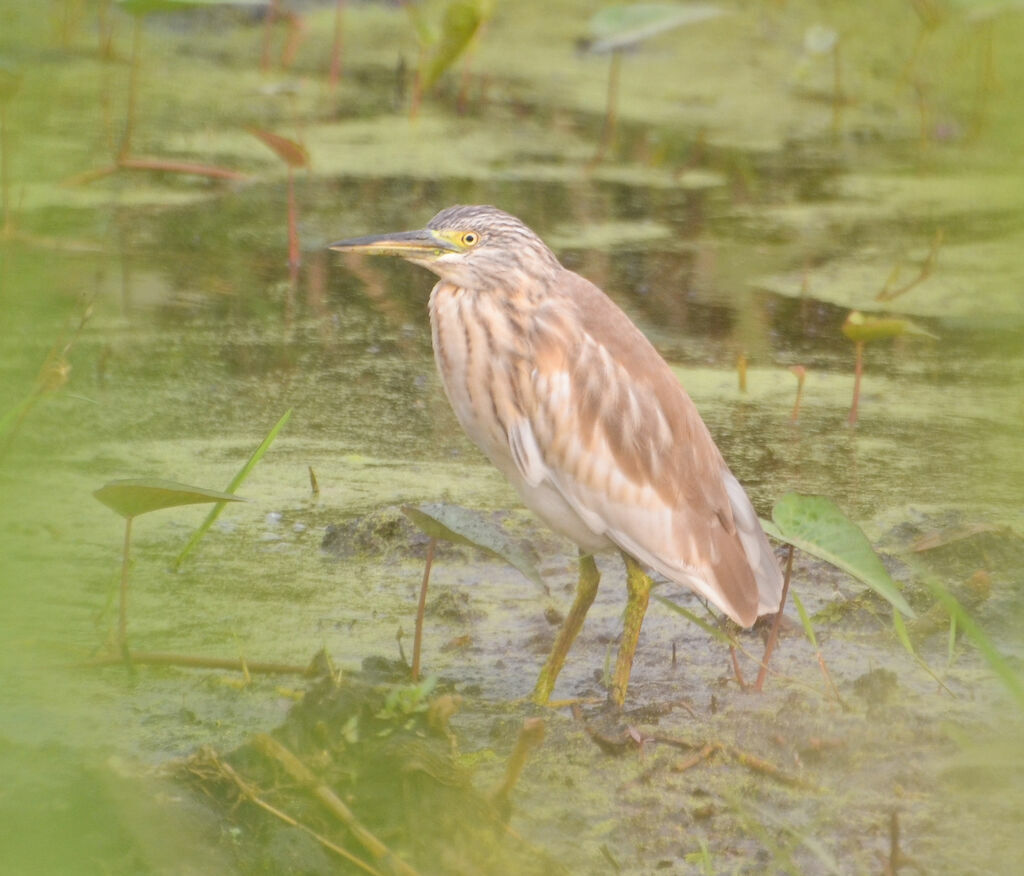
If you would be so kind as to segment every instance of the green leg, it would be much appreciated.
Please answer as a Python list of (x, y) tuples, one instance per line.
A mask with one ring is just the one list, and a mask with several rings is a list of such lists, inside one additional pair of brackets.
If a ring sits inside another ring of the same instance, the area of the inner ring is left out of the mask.
[(609, 696), (611, 703), (620, 707), (624, 702), (641, 627), (648, 606), (652, 581), (639, 564), (630, 556), (623, 554), (627, 573), (627, 588), (628, 594), (623, 633), (614, 673), (612, 686)]
[(579, 579), (574, 602), (559, 632), (551, 652), (538, 678), (533, 694), (534, 703), (542, 705), (547, 703), (553, 691), (555, 683), (570, 649), (583, 624), (586, 615), (597, 593), (600, 576), (592, 555), (585, 555), (581, 553), (579, 561)]

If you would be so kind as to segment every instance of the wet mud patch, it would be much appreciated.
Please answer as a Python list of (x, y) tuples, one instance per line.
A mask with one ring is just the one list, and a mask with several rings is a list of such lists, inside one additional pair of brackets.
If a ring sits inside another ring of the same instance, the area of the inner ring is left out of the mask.
[[(281, 725), (226, 754), (203, 748), (175, 773), (207, 805), (238, 871), (337, 872), (339, 857), (317, 835), (389, 873), (396, 858), (423, 873), (756, 872), (850, 873), (896, 871), (976, 873), (1013, 872), (1019, 808), (1024, 802), (1024, 760), (1015, 747), (1021, 723), (978, 653), (964, 642), (931, 633), (917, 638), (920, 664), (903, 650), (877, 597), (859, 593), (848, 577), (799, 554), (793, 580), (817, 631), (817, 652), (796, 624), (782, 637), (763, 695), (740, 690), (725, 647), (653, 603), (642, 636), (625, 710), (616, 712), (604, 705), (604, 664), (614, 656), (624, 590), (618, 564), (602, 556), (603, 587), (558, 684), (559, 706), (541, 709), (525, 701), (555, 631), (535, 591), (519, 574), (493, 562), (453, 554), (437, 565), (424, 651), (429, 680), (414, 686), (404, 663), (382, 655), (365, 659), (359, 672), (328, 671), (312, 684)], [(1011, 533), (989, 529), (954, 541), (969, 554), (1012, 561)], [(756, 632), (740, 636), (741, 664), (749, 680), (763, 644)], [(570, 598), (572, 556), (565, 553), (565, 572), (552, 578), (555, 609)], [(918, 538), (946, 518), (924, 516), (892, 539)], [(387, 847), (377, 858), (358, 837), (363, 828)], [(909, 594), (922, 617), (930, 610), (925, 593)], [(520, 735), (543, 722), (543, 742)], [(341, 801), (350, 815), (336, 814), (330, 795)], [(517, 747), (529, 757), (513, 770)], [(442, 610), (451, 600), (472, 610)], [(304, 825), (289, 824), (264, 803)], [(288, 768), (293, 755), (306, 772)]]

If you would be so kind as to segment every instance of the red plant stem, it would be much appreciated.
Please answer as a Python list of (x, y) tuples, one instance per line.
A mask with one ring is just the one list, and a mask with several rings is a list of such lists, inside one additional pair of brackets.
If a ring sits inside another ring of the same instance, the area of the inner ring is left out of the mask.
[(424, 573), (421, 585), (414, 632), (413, 656), (411, 672), (413, 683), (419, 681), (422, 638), (422, 634), (427, 592), (436, 543), (436, 538), (431, 538), (428, 545)]
[(128, 102), (125, 126), (118, 152), (118, 163), (130, 154), (136, 110), (141, 51), (142, 31), (142, 15), (134, 15), (132, 42), (132, 52), (129, 79), (129, 89)]
[(277, 17), (278, 9), (278, 0), (270, 0), (270, 4), (267, 10), (264, 25), (260, 67), (262, 72), (267, 72), (270, 67), (270, 48), (272, 33), (272, 29)]
[(774, 620), (756, 681), (753, 686), (753, 691), (761, 693), (768, 671), (768, 662), (774, 650), (778, 639), (781, 622), (790, 584), (794, 551), (794, 547), (791, 543), (788, 547), (787, 559), (782, 593), (778, 610)]
[(741, 690), (745, 691), (749, 689), (749, 687), (745, 681), (738, 660), (737, 651), (736, 647), (731, 645), (729, 649), (733, 668), (735, 676)]
[(855, 373), (855, 379), (852, 403), (848, 419), (848, 423), (851, 427), (856, 424), (858, 417), (858, 409), (863, 363), (863, 341), (856, 341), (856, 348)]
[(131, 170), (147, 170), (196, 175), (229, 180), (246, 180), (246, 175), (237, 171), (217, 166), (159, 159), (137, 158), (122, 158), (117, 165), (120, 169)]
[(297, 210), (294, 189), (294, 170), (289, 166), (288, 175), (288, 225), (289, 255), (288, 260), (290, 272), (294, 280), (301, 262), (301, 251), (297, 228)]
[(590, 164), (595, 165), (602, 162), (608, 151), (614, 144), (615, 135), (617, 124), (617, 111), (618, 89), (620, 75), (621, 51), (615, 50), (611, 54), (606, 102), (606, 115), (601, 138), (597, 152), (591, 160)]
[(791, 421), (795, 422), (798, 420), (804, 386), (806, 370), (801, 366), (797, 366), (799, 370), (793, 369), (797, 379), (797, 389), (795, 401), (793, 409), (791, 413)]
[(336, 0), (334, 29), (329, 78), (329, 86), (332, 93), (336, 87), (341, 77), (341, 62), (343, 46), (343, 14), (345, 6), (345, 0)]
[(280, 68), (287, 71), (294, 61), (299, 47), (305, 35), (305, 23), (303, 18), (297, 13), (289, 11), (286, 15), (287, 26), (285, 42), (280, 57)]

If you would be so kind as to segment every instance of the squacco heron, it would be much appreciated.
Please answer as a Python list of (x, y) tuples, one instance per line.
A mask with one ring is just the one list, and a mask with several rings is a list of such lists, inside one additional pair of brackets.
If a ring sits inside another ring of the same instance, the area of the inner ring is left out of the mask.
[(783, 587), (779, 566), (747, 494), (725, 462), (692, 401), (648, 339), (596, 285), (564, 267), (539, 237), (519, 219), (491, 206), (454, 206), (440, 212), (421, 230), (353, 238), (330, 245), (337, 251), (399, 256), (440, 276), (428, 299), (434, 354), (446, 394), (462, 427), (511, 483), (527, 506), (580, 548), (579, 581), (574, 601), (534, 688), (534, 700), (547, 703), (567, 654), (596, 595), (599, 579), (593, 553), (618, 547), (625, 561), (628, 592), (624, 628), (608, 698), (622, 706), (652, 583), (644, 567), (691, 588), (739, 624), (749, 628), (759, 615), (778, 611)]

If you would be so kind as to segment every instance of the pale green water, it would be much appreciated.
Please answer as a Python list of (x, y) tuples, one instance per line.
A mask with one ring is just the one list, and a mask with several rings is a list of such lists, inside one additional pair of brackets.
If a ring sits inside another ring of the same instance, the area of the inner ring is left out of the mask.
[[(156, 843), (139, 788), (119, 784), (106, 758), (158, 765), (208, 742), (223, 751), (280, 722), (291, 701), (271, 679), (240, 690), (226, 674), (167, 669), (67, 668), (102, 649), (115, 622), (121, 521), (90, 496), (107, 479), (149, 475), (222, 488), (284, 409), (295, 410), (290, 424), (241, 491), (251, 502), (228, 510), (180, 574), (167, 569), (204, 510), (165, 511), (136, 521), (130, 631), (134, 648), (303, 663), (322, 646), (347, 668), (369, 655), (397, 656), (396, 628), (409, 630), (422, 563), (400, 551), (339, 560), (318, 549), (326, 527), (399, 503), (446, 500), (481, 509), (513, 506), (513, 494), (457, 429), (434, 374), (425, 309), (431, 276), (408, 265), (342, 261), (322, 249), (336, 237), (423, 225), (436, 210), (453, 202), (493, 202), (525, 218), (571, 266), (611, 293), (670, 359), (762, 514), (786, 490), (829, 494), (876, 540), (896, 547), (918, 532), (981, 522), (1023, 529), (1022, 180), (1012, 97), (1024, 74), (1013, 61), (1022, 23), (1001, 19), (994, 50), (1002, 85), (985, 100), (985, 126), (973, 134), (971, 28), (948, 21), (921, 56), (931, 136), (919, 143), (913, 89), (898, 77), (917, 27), (909, 10), (892, 3), (887, 25), (839, 11), (848, 88), (857, 96), (833, 138), (829, 106), (803, 93), (830, 84), (830, 70), (800, 56), (802, 31), (819, 19), (809, 4), (746, 8), (699, 40), (679, 33), (624, 61), (619, 152), (588, 174), (604, 96), (606, 61), (571, 54), (588, 4), (546, 4), (547, 17), (497, 13), (473, 63), (490, 76), (486, 100), (457, 117), (448, 97), (429, 99), (415, 125), (392, 106), (397, 56), (416, 57), (401, 13), (372, 5), (349, 9), (347, 75), (334, 98), (319, 80), (331, 15), (316, 17), (294, 74), (258, 74), (259, 29), (225, 21), (204, 32), (182, 18), (148, 24), (135, 151), (223, 163), (250, 173), (249, 183), (224, 185), (128, 172), (79, 188), (59, 181), (108, 160), (123, 110), (126, 64), (96, 58), (93, 5), (66, 4), (84, 15), (63, 46), (58, 23), (0, 4), (0, 53), (18, 63), (23, 85), (8, 105), (10, 189), (17, 229), (0, 251), (0, 416), (26, 396), (50, 348), (69, 339), (84, 297), (92, 314), (68, 354), (69, 382), (31, 408), (0, 462), (0, 574), (3, 584), (0, 762), (13, 778), (0, 802), (0, 842), (20, 872), (161, 872), (178, 853)], [(890, 637), (837, 624), (823, 649), (848, 699), (854, 679), (879, 665), (896, 671), (906, 700), (880, 717), (862, 705), (839, 717), (826, 708), (814, 653), (795, 644), (779, 658), (791, 679), (760, 705), (720, 687), (724, 665), (703, 634), (652, 608), (636, 673), (637, 707), (687, 697), (706, 720), (701, 729), (757, 747), (766, 737), (836, 736), (847, 753), (814, 777), (821, 794), (780, 799), (758, 785), (744, 811), (734, 778), (709, 792), (721, 810), (782, 824), (818, 841), (843, 872), (872, 872), (886, 843), (888, 807), (902, 800), (906, 846), (929, 872), (999, 871), (1015, 860), (1021, 760), (1009, 747), (1020, 717), (968, 647), (942, 676), (958, 698), (942, 695)], [(664, 811), (691, 811), (701, 779), (632, 785), (644, 763), (604, 760), (596, 750), (579, 754), (573, 794), (558, 769), (572, 726), (553, 715), (550, 741), (522, 789), (515, 826), (580, 873), (600, 867), (603, 842), (627, 871), (646, 872), (709, 844), (714, 873), (786, 860), (738, 816), (726, 825), (666, 819)], [(425, 645), (431, 669), (478, 688), (485, 703), (528, 694), (548, 635), (535, 589), (504, 568), (454, 562), (437, 566), (434, 584), (463, 594), (480, 614), (471, 620), (436, 619)], [(854, 354), (839, 329), (850, 307), (879, 309), (873, 298), (898, 263), (902, 283), (913, 279), (938, 228), (946, 234), (932, 276), (891, 304), (941, 337), (869, 345), (859, 426), (846, 427)], [(950, 579), (988, 564), (994, 592), (978, 618), (1017, 669), (1021, 655), (1020, 538), (1011, 536), (939, 566)], [(304, 138), (314, 171), (296, 176), (304, 263), (296, 289), (288, 288), (284, 173), (245, 123)], [(589, 691), (618, 623), (619, 569), (609, 562), (602, 597), (558, 687), (566, 696)], [(813, 611), (858, 587), (798, 562), (797, 591)], [(544, 567), (563, 610), (572, 573), (569, 547), (546, 542)], [(801, 419), (791, 424), (795, 363), (809, 370)], [(807, 841), (792, 854), (796, 871), (828, 870)], [(464, 728), (470, 750), (492, 744), (470, 706)], [(225, 867), (216, 838), (196, 842), (195, 859)], [(664, 672), (667, 642), (682, 643), (686, 670)], [(747, 393), (738, 392), (734, 362), (741, 351), (750, 359)], [(729, 704), (717, 719), (704, 714), (711, 690)], [(442, 652), (443, 643), (469, 632), (471, 650)], [(943, 668), (946, 643), (932, 641), (926, 659)], [(961, 733), (982, 740), (984, 754), (956, 742)], [(117, 45), (127, 53), (128, 25), (118, 18)], [(308, 466), (320, 479), (320, 498), (309, 495)]]

